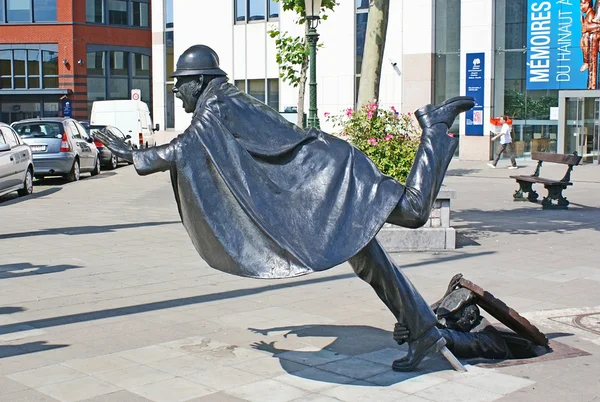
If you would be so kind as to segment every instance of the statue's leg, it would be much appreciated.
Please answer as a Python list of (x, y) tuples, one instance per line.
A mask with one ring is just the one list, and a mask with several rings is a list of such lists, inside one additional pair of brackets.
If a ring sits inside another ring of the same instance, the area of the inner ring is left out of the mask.
[[(388, 218), (388, 222), (406, 227), (417, 228), (426, 223), (442, 183), (444, 176), (458, 143), (456, 139), (448, 135), (448, 129), (458, 114), (470, 109), (474, 104), (473, 99), (468, 97), (455, 97), (439, 105), (428, 105), (416, 111), (415, 114), (423, 130), (420, 144), (407, 180), (405, 190), (397, 205)], [(409, 351), (406, 357), (394, 362), (393, 369), (399, 371), (413, 371), (427, 354), (442, 349), (446, 343), (435, 326), (437, 320), (429, 306), (410, 282), (396, 267), (376, 240), (374, 240), (349, 261), (357, 275), (370, 284), (399, 321), (410, 331)]]
[(403, 371), (413, 371), (426, 355), (437, 351), (445, 345), (445, 341), (435, 326), (437, 321), (436, 317), (427, 303), (409, 280), (396, 266), (375, 238), (369, 244), (348, 261), (357, 275), (371, 286), (393, 314), (401, 325), (409, 329), (409, 352), (405, 358), (395, 361), (393, 365), (394, 370)]
[(410, 281), (396, 266), (376, 239), (373, 239), (368, 245), (348, 261), (357, 275), (363, 280), (373, 287), (376, 293), (400, 323), (410, 330), (409, 342), (419, 338), (430, 329), (436, 325), (437, 320), (432, 310)]
[(423, 226), (428, 220), (432, 207), (439, 192), (444, 176), (458, 144), (456, 139), (448, 135), (448, 129), (458, 114), (471, 108), (474, 104), (470, 97), (458, 97), (447, 101), (445, 105), (429, 105), (415, 112), (422, 130), (421, 141), (410, 172), (405, 185), (405, 190), (397, 205), (388, 218), (387, 222), (405, 227), (416, 228)]

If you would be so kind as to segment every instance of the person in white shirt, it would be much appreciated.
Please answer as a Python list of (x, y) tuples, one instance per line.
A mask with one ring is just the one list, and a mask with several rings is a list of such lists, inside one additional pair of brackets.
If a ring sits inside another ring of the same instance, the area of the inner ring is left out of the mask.
[(511, 163), (510, 169), (517, 169), (518, 167), (515, 159), (511, 135), (511, 129), (508, 123), (508, 117), (503, 115), (500, 119), (502, 126), (500, 133), (492, 138), (492, 141), (497, 141), (495, 140), (500, 139), (501, 146), (493, 162), (487, 165), (495, 169), (502, 153), (506, 151), (510, 159)]

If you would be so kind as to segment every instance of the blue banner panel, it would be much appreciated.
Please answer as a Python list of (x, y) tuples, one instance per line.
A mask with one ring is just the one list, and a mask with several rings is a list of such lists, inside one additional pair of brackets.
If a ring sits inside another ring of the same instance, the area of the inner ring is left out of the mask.
[(62, 111), (63, 117), (72, 117), (72, 104), (70, 100), (63, 100), (62, 103)]
[[(599, 34), (582, 34), (582, 19), (593, 19), (594, 12), (587, 2), (582, 6), (580, 2), (575, 0), (554, 0), (550, 1), (528, 0), (527, 39), (526, 90), (569, 89), (588, 89), (588, 72), (583, 65), (584, 61), (582, 48), (589, 48), (593, 37)], [(598, 57), (597, 53), (591, 57)]]
[(465, 79), (466, 85), (466, 96), (472, 96), (475, 100), (475, 106), (470, 110), (465, 113), (466, 117), (465, 135), (483, 135), (484, 131), (483, 112), (484, 104), (484, 85), (485, 57), (485, 53), (466, 53), (466, 75)]

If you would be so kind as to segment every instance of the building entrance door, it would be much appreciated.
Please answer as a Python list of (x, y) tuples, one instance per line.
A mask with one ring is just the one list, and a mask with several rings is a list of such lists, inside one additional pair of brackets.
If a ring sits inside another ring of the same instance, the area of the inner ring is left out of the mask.
[(600, 156), (600, 93), (595, 94), (596, 91), (584, 91), (581, 95), (587, 96), (564, 96), (564, 109), (564, 123), (563, 127), (564, 133), (563, 139), (565, 153), (571, 153), (575, 152), (582, 157), (583, 163), (598, 163)]

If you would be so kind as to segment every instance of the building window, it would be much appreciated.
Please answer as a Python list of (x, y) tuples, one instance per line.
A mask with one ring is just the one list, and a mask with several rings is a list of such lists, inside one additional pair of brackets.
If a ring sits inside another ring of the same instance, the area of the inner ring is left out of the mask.
[(43, 84), (43, 88), (59, 88), (58, 75), (58, 51), (47, 51), (43, 50), (42, 53), (42, 64)]
[(254, 21), (265, 20), (265, 11), (266, 5), (265, 0), (248, 0), (248, 21)]
[(279, 111), (279, 78), (272, 79), (236, 80), (234, 81), (234, 85), (240, 90), (247, 93), (262, 102), (266, 104), (277, 111)]
[(12, 50), (0, 50), (0, 89), (12, 89)]
[(31, 13), (32, 9), (31, 0), (7, 0), (7, 22), (32, 22)]
[(27, 50), (27, 67), (28, 75), (27, 73), (28, 81), (27, 88), (40, 88), (41, 69), (40, 68), (40, 52), (37, 50)]
[(358, 99), (359, 85), (361, 73), (364, 49), (368, 17), (368, 0), (366, 1), (367, 7), (362, 7), (361, 0), (357, 0), (357, 8), (355, 16), (355, 88), (354, 92), (355, 96), (355, 105)]
[(87, 53), (88, 95), (88, 110), (91, 110), (92, 103), (96, 100), (117, 99), (129, 99), (131, 89), (141, 89), (142, 100), (150, 104), (152, 95), (151, 90), (151, 59), (150, 54), (139, 53), (132, 49), (131, 51), (102, 50)]
[(104, 16), (104, 0), (86, 0), (86, 22), (93, 23), (105, 23)]
[(368, 9), (369, 7), (370, 0), (356, 0), (356, 6), (357, 10), (359, 10)]
[(248, 87), (247, 93), (260, 101), (264, 103), (265, 101), (265, 79), (256, 79), (254, 80), (247, 80), (247, 89)]
[(57, 7), (56, 0), (34, 0), (34, 21), (38, 22), (45, 21), (57, 21)]
[(246, 0), (235, 0), (235, 21), (238, 22), (245, 22), (246, 20), (245, 6)]
[(57, 21), (57, 0), (0, 0), (0, 23), (21, 23), (44, 22), (53, 22)]
[(246, 85), (245, 80), (235, 80), (235, 86), (240, 90), (244, 92), (246, 92)]
[(36, 49), (0, 49), (0, 90), (23, 89), (58, 88), (58, 52)]
[(267, 102), (269, 106), (279, 112), (279, 79), (267, 79)]
[(234, 23), (244, 23), (254, 21), (264, 21), (268, 18), (270, 20), (275, 20), (279, 18), (279, 2), (274, 0), (234, 0)]
[[(461, 0), (446, 0), (444, 1), (436, 1), (434, 6), (435, 48), (434, 72), (433, 91), (434, 103), (440, 103), (449, 98), (460, 95), (460, 54)], [(457, 133), (459, 129), (459, 119), (456, 119), (449, 131)]]
[(278, 1), (270, 0), (269, 3), (269, 20), (279, 18), (279, 3)]
[(108, 23), (112, 25), (128, 25), (128, 8), (127, 1), (123, 0), (109, 0), (108, 5)]
[(149, 4), (135, 1), (131, 4), (133, 4), (133, 26), (142, 27), (149, 27)]

